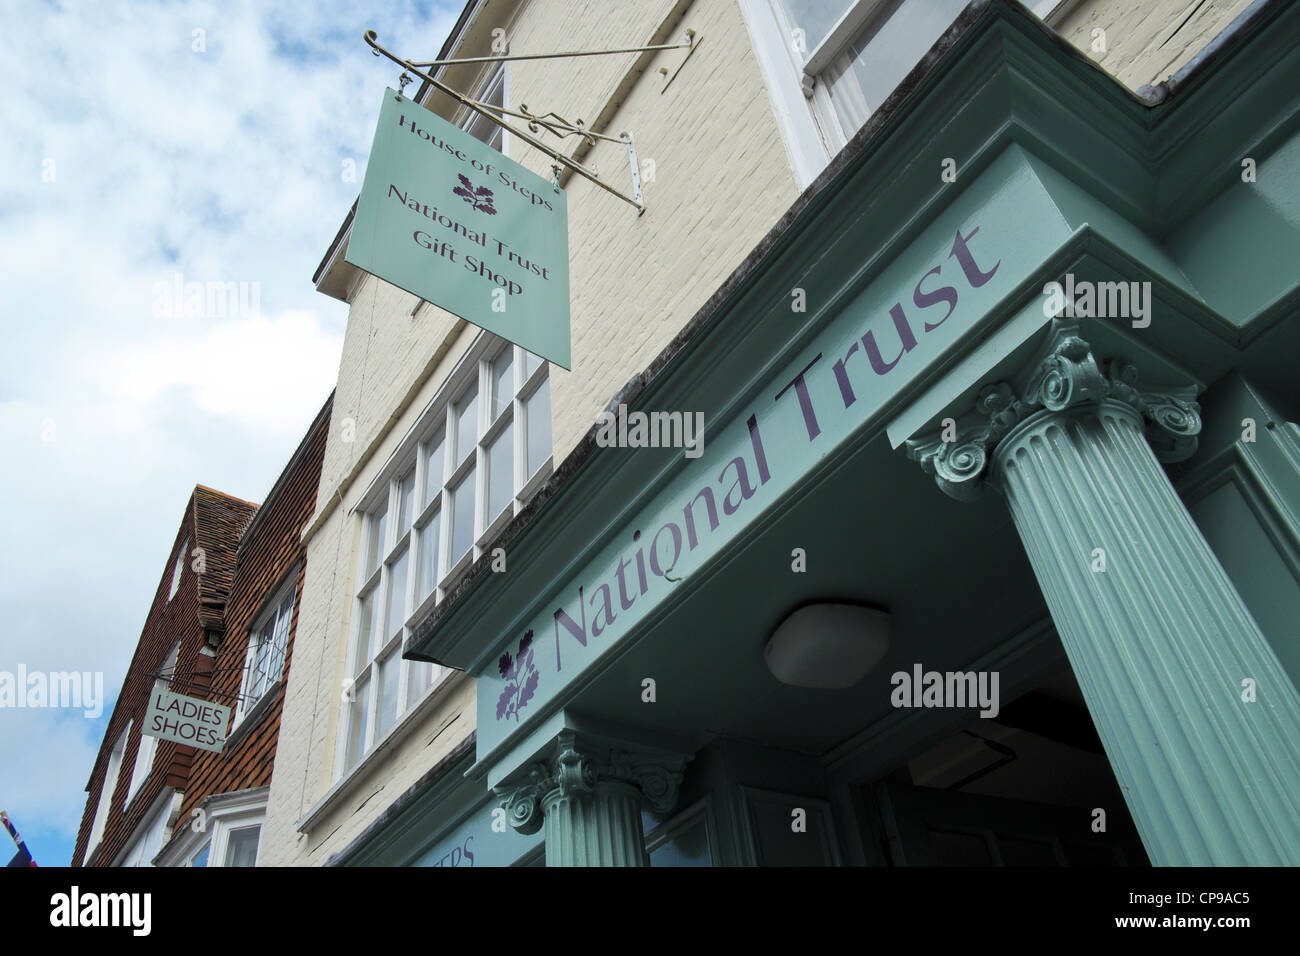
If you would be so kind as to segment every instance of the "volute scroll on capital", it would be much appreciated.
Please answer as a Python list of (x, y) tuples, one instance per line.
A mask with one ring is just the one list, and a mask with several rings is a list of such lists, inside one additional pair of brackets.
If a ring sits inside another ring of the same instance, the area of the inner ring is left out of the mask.
[(633, 787), (641, 794), (649, 808), (661, 813), (669, 811), (676, 803), (687, 757), (668, 752), (619, 749), (584, 742), (574, 733), (566, 731), (557, 737), (554, 757), (547, 761), (534, 761), (521, 779), (496, 787), (495, 792), (502, 800), (510, 825), (519, 832), (529, 834), (537, 832), (543, 825), (546, 801), (555, 797), (581, 797), (595, 792), (601, 783), (620, 783)]
[(950, 498), (968, 502), (980, 497), (988, 480), (997, 444), (1022, 422), (1035, 414), (1057, 412), (1093, 406), (1100, 412), (1105, 401), (1122, 402), (1141, 417), (1148, 441), (1159, 460), (1167, 462), (1183, 461), (1195, 452), (1202, 423), (1194, 385), (1139, 388), (1137, 367), (1129, 361), (1117, 358), (1106, 361), (1104, 373), (1089, 343), (1077, 335), (1077, 326), (1058, 322), (1050, 349), (1018, 378), (1024, 384), (1018, 389), (1005, 380), (982, 387), (970, 412), (956, 419), (953, 440), (943, 441), (944, 428), (905, 442), (906, 451)]

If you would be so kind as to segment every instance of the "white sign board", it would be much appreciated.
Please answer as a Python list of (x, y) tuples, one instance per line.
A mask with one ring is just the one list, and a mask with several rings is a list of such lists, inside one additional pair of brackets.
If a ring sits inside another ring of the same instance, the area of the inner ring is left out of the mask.
[(143, 733), (157, 738), (216, 752), (223, 750), (232, 708), (199, 699), (163, 691), (152, 693), (146, 713)]

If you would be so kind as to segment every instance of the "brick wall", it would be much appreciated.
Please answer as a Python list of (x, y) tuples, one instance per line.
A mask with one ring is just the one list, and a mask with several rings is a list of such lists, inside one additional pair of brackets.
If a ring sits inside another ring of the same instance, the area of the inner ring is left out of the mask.
[[(109, 866), (125, 847), (164, 787), (184, 788), (195, 756), (195, 748), (159, 741), (150, 773), (127, 805), (126, 798), (142, 736), (142, 722), (156, 673), (176, 640), (181, 641), (175, 674), (194, 682), (184, 692), (201, 696), (208, 663), (199, 652), (204, 640), (200, 612), (201, 603), (209, 612), (229, 589), (237, 537), (256, 510), (256, 506), (197, 485), (189, 501), (166, 562), (158, 588), (108, 724), (90, 779), (87, 801), (71, 864)], [(129, 722), (130, 731), (101, 839), (91, 858), (86, 860), (87, 844), (107, 771), (111, 749)], [(189, 542), (177, 594), (168, 600), (177, 552)], [(195, 573), (194, 550), (202, 547), (206, 567), (203, 574)]]
[(240, 726), (236, 742), (221, 753), (198, 750), (194, 756), (179, 817), (183, 820), (210, 795), (270, 785), (281, 719), (284, 679), (290, 671), (306, 566), (301, 531), (314, 512), (320, 470), (330, 421), (332, 398), (327, 401), (239, 543), (231, 586), (225, 605), (225, 633), (213, 663), (210, 700), (236, 707), (251, 632), (291, 572), (294, 579), (294, 604), (282, 678), (265, 710), (258, 710), (247, 727)]

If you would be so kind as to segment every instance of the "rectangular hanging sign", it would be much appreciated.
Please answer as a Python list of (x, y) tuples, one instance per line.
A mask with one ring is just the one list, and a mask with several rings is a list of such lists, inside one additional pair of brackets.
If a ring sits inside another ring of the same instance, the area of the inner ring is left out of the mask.
[(232, 708), (203, 700), (164, 691), (154, 691), (151, 695), (142, 732), (150, 736), (215, 752), (223, 751)]
[(571, 366), (567, 208), (563, 190), (391, 88), (385, 94), (346, 253), (346, 261), (568, 370)]

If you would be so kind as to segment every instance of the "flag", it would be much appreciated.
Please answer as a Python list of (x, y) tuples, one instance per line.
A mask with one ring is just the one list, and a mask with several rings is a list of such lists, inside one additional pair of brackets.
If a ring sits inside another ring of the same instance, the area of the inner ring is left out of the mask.
[(7, 867), (33, 867), (37, 866), (23, 840), (5, 812), (0, 811), (0, 822), (8, 832), (18, 848), (18, 853), (8, 862)]

